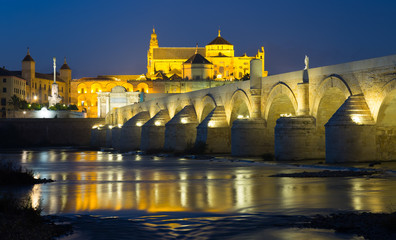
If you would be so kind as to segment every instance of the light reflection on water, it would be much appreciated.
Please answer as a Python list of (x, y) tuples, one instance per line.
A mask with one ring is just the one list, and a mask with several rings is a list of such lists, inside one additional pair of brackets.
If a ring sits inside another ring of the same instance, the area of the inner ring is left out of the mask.
[(312, 213), (318, 209), (367, 210), (376, 212), (389, 210), (396, 196), (392, 189), (396, 179), (362, 178), (272, 178), (267, 176), (280, 172), (303, 171), (299, 169), (286, 169), (281, 167), (242, 162), (198, 160), (128, 155), (89, 151), (80, 152), (59, 150), (47, 150), (43, 151), (24, 151), (16, 153), (0, 153), (1, 159), (11, 159), (21, 162), (24, 167), (32, 169), (42, 177), (56, 180), (55, 183), (35, 185), (31, 193), (33, 206), (42, 205), (44, 214), (87, 213), (93, 214), (114, 211), (110, 215), (129, 215), (168, 212), (225, 213), (246, 213), (269, 212), (286, 214), (292, 212)]

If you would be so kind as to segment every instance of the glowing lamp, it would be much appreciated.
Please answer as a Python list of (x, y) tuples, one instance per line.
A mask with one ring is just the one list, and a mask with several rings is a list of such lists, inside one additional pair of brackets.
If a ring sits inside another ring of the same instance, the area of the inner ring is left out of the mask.
[(360, 116), (356, 115), (352, 115), (351, 118), (351, 120), (355, 123), (359, 125), (363, 124), (363, 122)]
[(244, 118), (243, 115), (239, 115), (238, 114), (237, 119), (243, 119)]
[(141, 127), (142, 126), (142, 122), (138, 122), (137, 121), (136, 126)]
[(114, 127), (111, 125), (109, 125), (108, 128), (111, 129)]
[(215, 122), (211, 120), (211, 121), (208, 122), (208, 127), (214, 127), (215, 126)]
[(161, 124), (161, 122), (159, 121), (155, 121), (154, 125), (155, 123), (155, 126), (160, 126)]
[(118, 128), (121, 128), (122, 126), (122, 124), (118, 124)]
[(181, 118), (181, 123), (183, 124), (187, 124), (188, 122), (187, 118)]

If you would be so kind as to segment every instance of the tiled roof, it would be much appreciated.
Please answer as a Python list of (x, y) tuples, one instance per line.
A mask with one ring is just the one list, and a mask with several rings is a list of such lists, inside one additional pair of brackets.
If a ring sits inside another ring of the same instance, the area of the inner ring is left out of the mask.
[(64, 63), (61, 67), (60, 69), (70, 69), (70, 68), (67, 63)]
[(207, 45), (233, 45), (226, 40), (220, 36), (217, 37), (212, 41)]
[(196, 53), (198, 54), (195, 54), (188, 59), (185, 63), (198, 64), (213, 64), (206, 59), (206, 58), (201, 55), (202, 54)]
[(27, 54), (23, 60), (24, 61), (33, 61), (34, 62), (33, 58), (29, 55), (31, 54)]
[[(45, 79), (49, 80), (53, 80), (53, 74), (49, 74), (37, 73), (36, 71), (35, 76), (37, 78)], [(66, 82), (64, 80), (60, 78), (58, 74), (57, 73), (56, 80), (57, 81), (62, 82)]]
[(10, 71), (4, 68), (0, 68), (0, 76), (15, 76), (21, 78), (21, 72), (19, 71)]
[[(193, 47), (189, 48), (173, 48), (162, 47), (158, 48), (154, 48), (153, 51), (153, 58), (156, 59), (187, 59), (192, 56), (195, 52), (197, 48)], [(206, 55), (206, 51), (205, 48), (198, 48), (198, 53), (202, 55)]]

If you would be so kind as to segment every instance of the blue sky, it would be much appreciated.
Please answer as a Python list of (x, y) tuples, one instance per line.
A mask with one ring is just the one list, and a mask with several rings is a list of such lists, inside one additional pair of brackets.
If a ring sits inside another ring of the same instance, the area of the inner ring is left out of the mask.
[(353, 0), (313, 1), (272, 0), (218, 1), (182, 1), (178, 0), (170, 1), (104, 1), (100, 0), (92, 1), (71, 0), (65, 1), (30, 1), (0, 0), (1, 8), (0, 21), (2, 32), (0, 39), (0, 65), (12, 70), (20, 70), (21, 61), (26, 54), (26, 48), (30, 47), (31, 55), (35, 59), (37, 72), (51, 72), (52, 57), (56, 56), (60, 61), (65, 55), (75, 78), (105, 74), (141, 74), (146, 72), (146, 56), (152, 27), (155, 26), (160, 46), (169, 47), (204, 46), (216, 37), (219, 26), (223, 37), (234, 45), (236, 55), (255, 55), (260, 46), (264, 46), (266, 53), (266, 69), (271, 75), (290, 71), (301, 70), (304, 66), (304, 54), (310, 56), (310, 67), (322, 66), (388, 55), (396, 54), (396, 1), (357, 1)]

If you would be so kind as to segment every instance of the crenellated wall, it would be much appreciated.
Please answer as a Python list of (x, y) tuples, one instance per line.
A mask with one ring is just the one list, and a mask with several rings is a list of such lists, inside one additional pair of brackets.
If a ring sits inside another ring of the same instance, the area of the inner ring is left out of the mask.
[[(231, 144), (231, 152), (235, 155), (263, 155), (268, 156), (273, 155), (278, 159), (286, 160), (330, 157), (326, 151), (341, 151), (360, 152), (359, 148), (374, 149), (373, 157), (362, 159), (357, 158), (349, 161), (396, 160), (394, 140), (396, 129), (396, 55), (309, 69), (265, 77), (255, 76), (255, 72), (260, 72), (260, 62), (251, 63), (251, 76), (251, 80), (233, 83), (223, 86), (170, 96), (127, 106), (113, 110), (106, 117), (106, 124), (113, 125), (123, 124), (141, 112), (147, 112), (152, 119), (161, 110), (169, 115), (170, 124), (164, 123), (164, 131), (169, 133), (165, 145), (169, 149), (181, 151), (183, 147), (177, 143), (180, 139), (174, 129), (190, 131), (178, 134), (198, 139), (201, 144), (214, 144), (204, 139), (232, 138), (224, 140), (224, 144)], [(367, 125), (367, 134), (360, 134), (358, 143), (350, 145), (350, 149), (342, 149), (332, 141), (326, 142), (326, 135), (342, 138), (343, 134), (349, 134)], [(338, 118), (350, 119), (339, 125), (326, 125), (340, 107), (350, 96), (358, 96), (360, 103), (347, 105), (352, 109), (339, 113)], [(192, 127), (191, 122), (185, 122), (180, 116), (174, 120), (175, 115), (187, 106), (196, 118)], [(218, 126), (210, 113), (221, 106), (222, 124)], [(357, 113), (364, 107), (372, 119), (372, 124), (365, 123)], [(206, 146), (206, 152), (223, 152), (230, 147)], [(361, 140), (370, 134), (376, 135), (374, 142)], [(210, 128), (222, 128), (222, 131), (210, 131)], [(233, 126), (236, 119), (240, 119), (237, 126)], [(189, 123), (190, 127), (182, 127)], [(303, 138), (304, 145), (300, 144)], [(206, 124), (207, 130), (202, 123)]]

